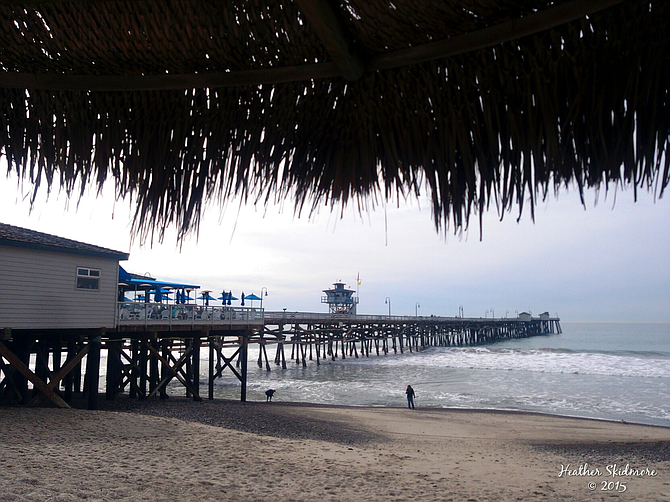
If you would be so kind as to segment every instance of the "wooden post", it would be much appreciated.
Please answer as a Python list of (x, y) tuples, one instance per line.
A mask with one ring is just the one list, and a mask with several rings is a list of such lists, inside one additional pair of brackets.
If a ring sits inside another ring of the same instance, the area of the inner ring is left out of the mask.
[(213, 339), (209, 338), (209, 367), (208, 390), (208, 398), (213, 401), (214, 398), (214, 348)]
[[(150, 354), (150, 366), (149, 389), (149, 394), (151, 394), (157, 387), (160, 381), (158, 359), (155, 352), (151, 351)], [(151, 336), (150, 345), (157, 353), (159, 346), (156, 332), (152, 332)]]
[[(42, 339), (37, 341), (35, 345), (35, 375), (41, 380), (46, 383), (48, 378), (49, 371), (48, 367), (49, 351), (49, 344), (47, 340)], [(32, 398), (36, 397), (40, 392), (38, 388), (34, 386)]]
[[(194, 382), (194, 372), (192, 354), (191, 350), (191, 357), (187, 358), (186, 363), (185, 361), (186, 375), (187, 379), (192, 383)], [(193, 339), (188, 339), (188, 338), (184, 340), (185, 349), (187, 350), (193, 347)], [(191, 397), (191, 392), (189, 388), (185, 386), (185, 395), (187, 398)], [(162, 376), (165, 377), (165, 375)]]
[[(160, 344), (162, 348), (162, 353), (163, 359), (161, 362), (161, 370), (160, 377), (161, 381), (165, 380), (169, 375), (169, 368), (166, 362), (169, 358), (168, 354), (170, 351), (170, 340), (162, 340)], [(159, 388), (159, 399), (168, 399), (169, 397), (166, 391), (166, 386), (164, 385)]]
[(145, 400), (147, 393), (147, 382), (148, 360), (148, 353), (146, 345), (149, 341), (145, 338), (139, 339), (139, 366), (140, 370), (139, 381), (139, 400)]
[(114, 342), (108, 341), (106, 345), (107, 349), (106, 380), (105, 400), (111, 399), (114, 394), (114, 384), (113, 380), (115, 376), (114, 366), (115, 356), (114, 351), (112, 347)]
[(247, 370), (248, 348), (248, 333), (243, 333), (241, 337), (241, 348), (240, 352), (241, 368), (241, 401), (246, 403), (247, 383)]
[(279, 365), (281, 361), (281, 357), (280, 353), (281, 351), (282, 343), (279, 337), (278, 338), (274, 361), (276, 365)]
[(262, 347), (262, 352), (264, 356), (265, 360), (266, 371), (269, 372), (271, 371), (271, 367), (270, 367), (265, 344), (263, 344)]
[(259, 349), (259, 353), (257, 363), (259, 368), (263, 368), (263, 356), (265, 349), (264, 328), (261, 328), (260, 331)]
[[(68, 373), (65, 378), (65, 387), (64, 398), (65, 402), (70, 403), (72, 399), (73, 392), (74, 378), (74, 372), (76, 369), (76, 367), (73, 371)], [(67, 359), (70, 360), (76, 356), (77, 352), (77, 345), (75, 340), (69, 339), (67, 343)]]
[(284, 347), (283, 340), (280, 345), (281, 351), (281, 361), (282, 369), (287, 369), (285, 354), (284, 349)]
[(306, 348), (304, 344), (304, 342), (302, 342), (299, 349), (302, 355), (302, 366), (305, 367), (307, 366), (306, 361)]
[(193, 396), (193, 400), (198, 401), (200, 400), (199, 396), (200, 392), (199, 386), (200, 382), (200, 335), (196, 335), (198, 336), (193, 337), (192, 344), (193, 348), (192, 361), (192, 382), (195, 392)]
[[(62, 350), (61, 340), (59, 338), (54, 341), (53, 348), (53, 373), (58, 374), (61, 368)], [(60, 383), (55, 390), (59, 390), (61, 386), (60, 387)]]
[[(74, 369), (72, 373), (73, 379), (73, 391), (77, 394), (82, 394), (82, 378), (83, 370), (82, 372), (83, 363), (80, 361)], [(83, 347), (84, 344), (82, 340), (74, 342), (74, 349), (73, 356), (77, 354)]]
[(87, 356), (86, 379), (88, 394), (88, 410), (94, 410), (98, 409), (98, 389), (99, 381), (100, 359), (101, 337), (100, 335), (96, 335), (89, 338), (89, 351)]
[(132, 399), (136, 398), (138, 394), (138, 376), (139, 378), (137, 367), (138, 369), (140, 364), (139, 355), (139, 343), (137, 339), (133, 339), (130, 343), (130, 347), (131, 359), (136, 367), (130, 368), (130, 381), (129, 398)]

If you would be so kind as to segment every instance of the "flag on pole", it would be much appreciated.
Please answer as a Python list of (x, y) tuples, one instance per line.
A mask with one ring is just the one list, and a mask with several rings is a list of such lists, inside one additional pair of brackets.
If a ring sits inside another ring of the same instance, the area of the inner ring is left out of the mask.
[(357, 278), (357, 285), (360, 285), (361, 284), (360, 277), (360, 273), (358, 273)]

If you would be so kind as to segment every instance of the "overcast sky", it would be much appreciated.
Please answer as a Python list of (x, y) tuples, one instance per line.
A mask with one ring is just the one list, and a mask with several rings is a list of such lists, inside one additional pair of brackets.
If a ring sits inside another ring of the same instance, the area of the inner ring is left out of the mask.
[(613, 192), (594, 205), (595, 193), (588, 194), (586, 210), (580, 203), (575, 190), (552, 197), (538, 207), (534, 224), (526, 212), (519, 223), (513, 211), (500, 221), (494, 210), (484, 216), (483, 241), (479, 241), (479, 223), (472, 220), (469, 234), (442, 236), (435, 231), (428, 206), (419, 207), (417, 201), (391, 205), (360, 216), (350, 207), (342, 219), (326, 210), (312, 218), (294, 218), (291, 206), (263, 208), (228, 206), (222, 217), (220, 207), (210, 207), (202, 222), (199, 237), (191, 237), (178, 249), (174, 232), (168, 232), (163, 243), (130, 244), (130, 210), (127, 202), (115, 202), (109, 191), (99, 198), (88, 195), (78, 206), (55, 193), (47, 200), (43, 190), (31, 214), (28, 201), (17, 189), (16, 178), (0, 178), (0, 221), (130, 253), (130, 259), (122, 265), (130, 272), (151, 274), (159, 279), (189, 282), (218, 293), (223, 289), (258, 294), (263, 286), (269, 291), (263, 305), (270, 310), (328, 311), (320, 302), (322, 291), (339, 279), (355, 290), (357, 273), (361, 278), (359, 314), (388, 314), (387, 296), (390, 300), (392, 315), (457, 315), (461, 304), (466, 317), (512, 316), (518, 311), (558, 314), (564, 322), (670, 322), (670, 195), (656, 201), (644, 192), (634, 204), (632, 190), (619, 191), (614, 204)]

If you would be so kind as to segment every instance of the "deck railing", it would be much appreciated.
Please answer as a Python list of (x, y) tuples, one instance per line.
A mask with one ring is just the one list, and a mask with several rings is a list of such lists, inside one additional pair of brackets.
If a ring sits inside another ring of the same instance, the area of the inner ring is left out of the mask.
[(337, 314), (329, 313), (265, 311), (264, 316), (265, 321), (274, 323), (279, 322), (287, 323), (316, 321), (314, 322), (341, 321), (354, 322), (358, 321), (365, 322), (390, 322), (394, 323), (403, 322), (454, 322), (458, 321), (472, 323), (479, 323), (484, 324), (493, 322), (498, 323), (509, 322), (548, 321), (558, 321), (559, 317), (544, 317), (546, 316), (522, 318), (521, 317), (487, 318), (431, 316), (372, 315), (352, 314)]
[(228, 327), (234, 328), (258, 326), (262, 326), (264, 322), (263, 309), (250, 307), (206, 306), (191, 304), (176, 304), (133, 302), (117, 302), (116, 318), (118, 326), (140, 326), (167, 325), (171, 327), (210, 326), (219, 328)]

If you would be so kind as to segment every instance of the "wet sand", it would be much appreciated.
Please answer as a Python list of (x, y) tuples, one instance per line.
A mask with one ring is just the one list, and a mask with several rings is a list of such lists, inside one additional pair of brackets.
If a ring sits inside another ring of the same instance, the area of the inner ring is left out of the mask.
[(120, 400), (102, 403), (104, 410), (0, 407), (0, 499), (4, 501), (257, 501), (454, 500), (507, 500), (511, 501), (564, 500), (605, 500), (670, 501), (670, 429), (666, 428), (532, 414), (467, 410), (336, 407), (279, 403), (241, 403), (221, 400), (198, 402), (173, 397), (167, 401), (137, 402)]

